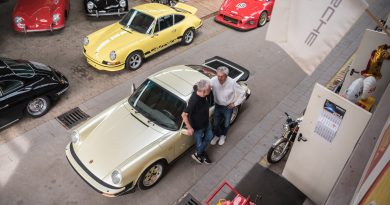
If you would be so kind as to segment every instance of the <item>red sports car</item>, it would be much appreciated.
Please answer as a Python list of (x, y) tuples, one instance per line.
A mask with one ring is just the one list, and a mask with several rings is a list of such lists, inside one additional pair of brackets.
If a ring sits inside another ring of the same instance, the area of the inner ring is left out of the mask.
[(70, 5), (69, 0), (19, 0), (16, 5), (13, 11), (13, 26), (15, 31), (22, 32), (51, 31), (63, 28), (65, 25), (65, 21), (69, 13)]
[(225, 0), (222, 5), (215, 18), (215, 21), (235, 28), (240, 30), (244, 30), (255, 29), (253, 28), (264, 26), (268, 20), (270, 20), (271, 15), (275, 0)]

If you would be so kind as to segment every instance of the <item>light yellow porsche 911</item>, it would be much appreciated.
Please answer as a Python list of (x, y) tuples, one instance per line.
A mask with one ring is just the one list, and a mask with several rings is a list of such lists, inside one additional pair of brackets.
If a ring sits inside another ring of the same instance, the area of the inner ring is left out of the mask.
[[(167, 166), (175, 159), (195, 144), (193, 137), (186, 135), (187, 131), (183, 123), (181, 116), (193, 91), (193, 85), (201, 79), (209, 79), (216, 75), (215, 68), (222, 65), (227, 66), (230, 71), (229, 75), (239, 83), (246, 91), (247, 100), (251, 92), (245, 83), (249, 76), (249, 71), (240, 66), (220, 57), (215, 57), (208, 60), (202, 65), (183, 65), (171, 67), (154, 74), (147, 79), (133, 92), (131, 96), (120, 101), (84, 123), (72, 132), (71, 141), (67, 146), (65, 151), (69, 162), (74, 169), (86, 182), (103, 195), (112, 197), (133, 191), (136, 186), (143, 190), (151, 188), (159, 182), (167, 170)], [(236, 119), (240, 108), (238, 105), (233, 111), (231, 123)], [(214, 104), (210, 101), (210, 114), (214, 109)]]
[(194, 39), (196, 30), (202, 26), (202, 20), (195, 15), (197, 9), (191, 6), (181, 3), (179, 3), (172, 7), (156, 3), (150, 3), (137, 6), (133, 8), (124, 16), (122, 20), (95, 32), (85, 37), (83, 41), (84, 47), (84, 54), (89, 64), (99, 70), (114, 71), (125, 69), (136, 70), (142, 65), (144, 59), (170, 46), (180, 42), (184, 45), (191, 44)]

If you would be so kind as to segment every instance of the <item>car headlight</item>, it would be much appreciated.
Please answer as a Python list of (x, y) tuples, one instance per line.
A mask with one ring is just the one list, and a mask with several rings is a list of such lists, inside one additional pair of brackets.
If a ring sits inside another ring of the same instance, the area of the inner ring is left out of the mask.
[(24, 19), (22, 17), (18, 16), (17, 15), (14, 19), (15, 24), (20, 28), (24, 28), (25, 25), (23, 23)]
[(111, 60), (112, 60), (112, 61), (116, 59), (116, 52), (115, 51), (111, 51), (109, 55)]
[(83, 40), (83, 44), (84, 46), (88, 45), (89, 41), (88, 37), (84, 37)]
[(289, 130), (289, 125), (288, 124), (284, 124), (283, 127), (284, 130), (287, 131)]
[(80, 137), (78, 132), (77, 131), (73, 131), (71, 134), (71, 142), (73, 143), (77, 143), (79, 141)]
[(88, 10), (92, 10), (93, 9), (95, 5), (92, 1), (88, 1), (87, 4), (87, 8)]
[(125, 7), (126, 5), (126, 0), (120, 0), (119, 3), (120, 7)]
[(111, 175), (112, 181), (114, 184), (118, 184), (120, 183), (122, 179), (122, 175), (121, 174), (118, 170), (114, 170)]
[(56, 24), (57, 24), (60, 19), (60, 15), (58, 14), (54, 14), (52, 17), (53, 22)]

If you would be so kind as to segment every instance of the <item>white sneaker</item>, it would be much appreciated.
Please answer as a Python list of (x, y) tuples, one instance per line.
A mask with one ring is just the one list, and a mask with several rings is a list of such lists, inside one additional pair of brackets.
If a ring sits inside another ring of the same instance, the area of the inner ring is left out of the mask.
[(212, 145), (216, 145), (216, 144), (219, 139), (219, 137), (215, 136), (214, 137), (211, 141), (210, 144)]
[(221, 135), (221, 136), (219, 140), (219, 143), (217, 144), (222, 145), (225, 143), (226, 137), (225, 135)]

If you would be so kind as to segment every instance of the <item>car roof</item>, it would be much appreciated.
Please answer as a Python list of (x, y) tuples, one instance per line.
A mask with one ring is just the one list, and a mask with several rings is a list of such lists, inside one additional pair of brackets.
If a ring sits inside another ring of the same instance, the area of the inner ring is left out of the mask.
[(176, 11), (168, 6), (162, 4), (156, 3), (146, 3), (148, 4), (144, 4), (133, 7), (133, 9), (137, 10), (154, 17), (156, 18), (167, 15), (175, 13), (177, 13)]
[(175, 66), (168, 68), (156, 73), (149, 77), (149, 79), (157, 83), (161, 86), (166, 89), (183, 99), (188, 100), (190, 96), (193, 91), (193, 85), (202, 79), (211, 80), (207, 76), (196, 70), (190, 67), (183, 65), (178, 65), (180, 66)]

